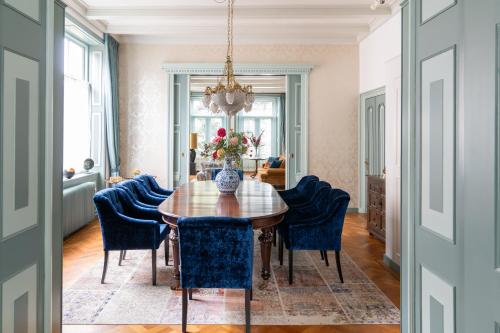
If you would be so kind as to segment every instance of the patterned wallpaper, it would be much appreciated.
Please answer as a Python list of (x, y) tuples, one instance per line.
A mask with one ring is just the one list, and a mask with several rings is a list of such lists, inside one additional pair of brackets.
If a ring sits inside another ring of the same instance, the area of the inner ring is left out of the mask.
[[(351, 194), (351, 207), (357, 207), (358, 199), (358, 178), (357, 117), (359, 82), (358, 47), (354, 45), (245, 45), (235, 47), (235, 63), (301, 63), (314, 65), (310, 78), (309, 134), (309, 166), (310, 172), (329, 182), (334, 186), (345, 190)], [(167, 75), (161, 70), (161, 65), (166, 62), (193, 63), (217, 63), (225, 59), (226, 46), (216, 46), (202, 45), (196, 46), (182, 45), (122, 44), (120, 48), (120, 120), (122, 175), (130, 175), (132, 170), (136, 168), (158, 176), (160, 182), (165, 182), (167, 171), (167, 134), (165, 129), (167, 124), (167, 96), (168, 92)]]

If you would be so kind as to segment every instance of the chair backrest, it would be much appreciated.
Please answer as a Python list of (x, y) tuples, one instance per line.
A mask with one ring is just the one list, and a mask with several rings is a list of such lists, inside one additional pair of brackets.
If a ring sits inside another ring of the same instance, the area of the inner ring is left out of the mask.
[(120, 187), (124, 188), (129, 191), (129, 192), (136, 200), (140, 200), (146, 193), (143, 183), (135, 180), (128, 180), (118, 184), (118, 187)]
[[(212, 168), (211, 171), (211, 180), (213, 180), (214, 181), (216, 177), (223, 169), (221, 168)], [(242, 170), (240, 169), (232, 169), (238, 173), (240, 180), (243, 180), (243, 175), (244, 175)]]
[(319, 181), (319, 178), (317, 176), (313, 175), (303, 176), (302, 178), (296, 186), (297, 191), (302, 192), (306, 189), (307, 186), (310, 186), (310, 184), (315, 182)]
[(308, 200), (309, 200), (314, 203), (318, 197), (319, 197), (322, 192), (322, 191), (326, 191), (331, 189), (331, 185), (327, 182), (323, 181), (317, 181), (319, 182), (314, 182), (314, 187), (308, 188), (308, 190), (303, 194), (307, 195)]
[(159, 186), (153, 176), (145, 174), (144, 175), (140, 175), (134, 178), (134, 180), (142, 182), (146, 187), (148, 189), (152, 191), (153, 191), (158, 188), (159, 188)]
[(249, 219), (240, 219), (220, 217), (201, 217), (197, 218), (179, 218), (177, 224), (179, 235), (179, 239), (181, 274), (181, 288), (223, 288), (248, 289), (252, 287), (253, 258), (253, 233), (252, 224)]
[(104, 238), (104, 233), (110, 226), (114, 222), (118, 220), (118, 213), (125, 214), (126, 209), (117, 192), (117, 188), (110, 188), (99, 191), (95, 194), (93, 199), (95, 204), (98, 217), (100, 222)]
[(331, 189), (330, 194), (328, 210), (328, 214), (330, 215), (333, 228), (335, 235), (339, 237), (339, 247), (340, 245), (340, 236), (341, 236), (345, 218), (350, 199), (350, 195), (346, 192), (340, 189)]

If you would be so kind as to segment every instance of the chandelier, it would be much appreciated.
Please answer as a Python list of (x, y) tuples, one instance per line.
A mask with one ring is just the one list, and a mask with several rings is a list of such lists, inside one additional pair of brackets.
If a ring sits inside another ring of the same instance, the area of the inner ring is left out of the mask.
[(229, 116), (234, 116), (243, 109), (247, 112), (251, 111), (255, 98), (251, 85), (245, 85), (241, 86), (236, 80), (234, 74), (232, 57), (233, 59), (233, 4), (234, 0), (228, 0), (228, 19), (227, 40), (228, 44), (227, 51), (227, 56), (225, 64), (223, 77), (219, 81), (216, 87), (207, 87), (204, 93), (203, 102), (204, 106), (208, 108), (213, 113), (218, 113), (223, 112)]

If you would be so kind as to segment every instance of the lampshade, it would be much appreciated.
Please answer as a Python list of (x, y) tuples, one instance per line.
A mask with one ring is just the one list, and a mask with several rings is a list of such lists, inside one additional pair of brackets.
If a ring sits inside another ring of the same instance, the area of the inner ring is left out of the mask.
[(198, 134), (196, 133), (191, 133), (190, 136), (190, 149), (197, 149), (198, 147)]

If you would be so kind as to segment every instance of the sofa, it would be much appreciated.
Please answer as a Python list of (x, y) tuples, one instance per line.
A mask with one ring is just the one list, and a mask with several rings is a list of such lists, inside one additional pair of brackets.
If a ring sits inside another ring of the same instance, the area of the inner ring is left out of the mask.
[[(268, 161), (263, 164), (261, 168), (258, 169), (258, 175), (261, 181), (272, 185), (277, 188), (284, 188), (286, 183), (286, 160), (284, 156), (280, 156), (279, 158), (269, 158)], [(280, 166), (276, 168), (271, 167), (272, 162), (277, 159), (281, 162)]]

